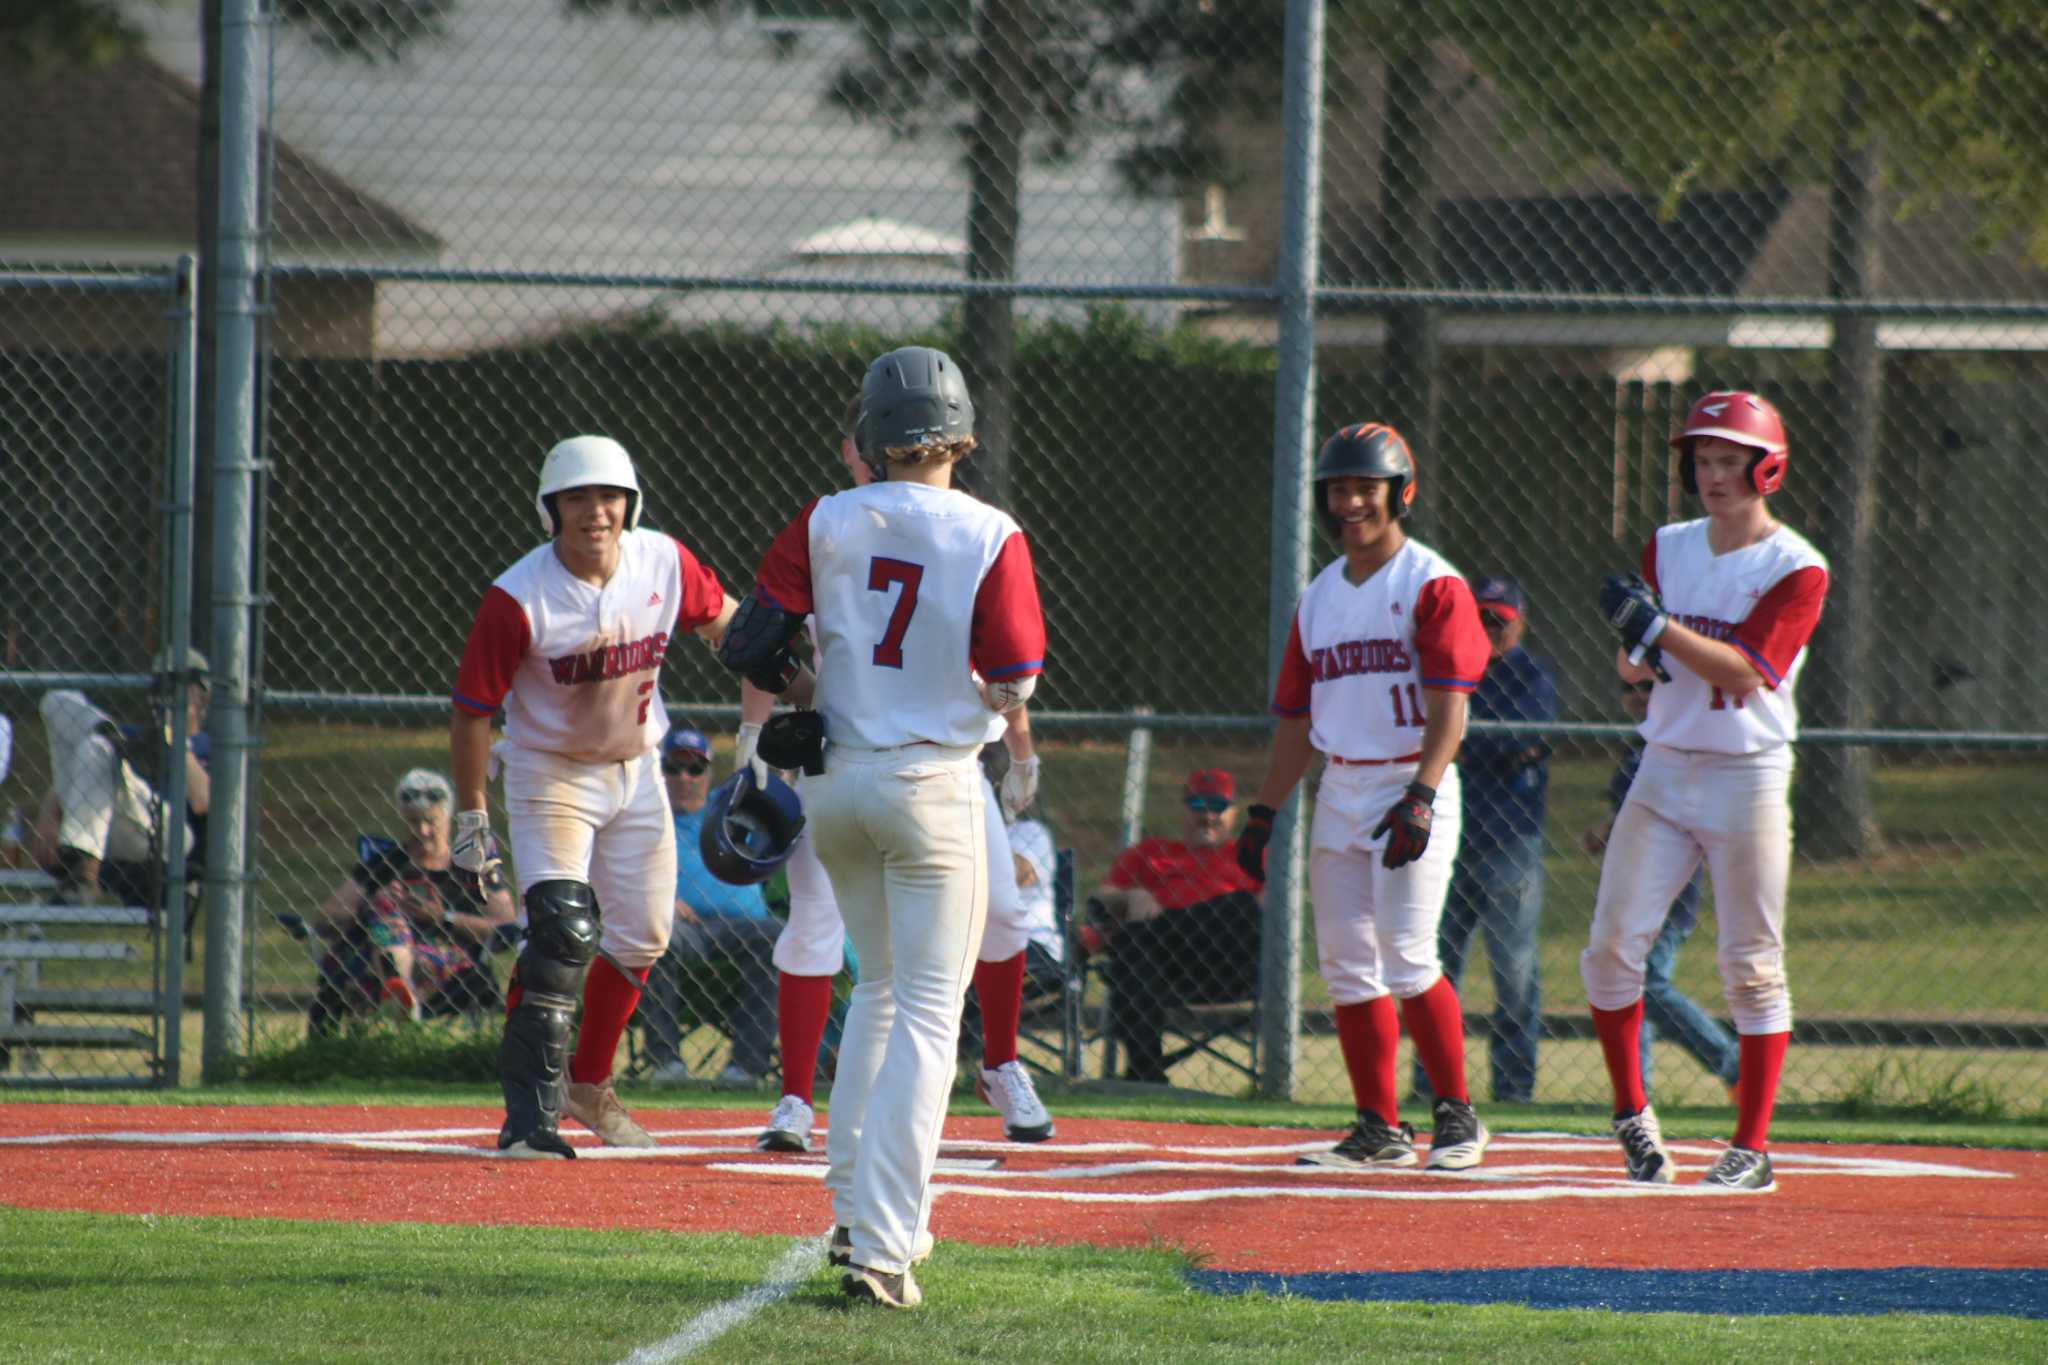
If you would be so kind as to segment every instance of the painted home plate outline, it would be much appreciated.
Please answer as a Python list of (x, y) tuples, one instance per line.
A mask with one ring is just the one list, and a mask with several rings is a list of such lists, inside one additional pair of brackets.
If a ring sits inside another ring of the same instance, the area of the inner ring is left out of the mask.
[[(1549, 1132), (1496, 1136), (1485, 1166), (1460, 1173), (1397, 1168), (1354, 1172), (1292, 1163), (1294, 1156), (1327, 1148), (1328, 1139), (1239, 1143), (1177, 1143), (1128, 1140), (1037, 1144), (1026, 1147), (1000, 1140), (944, 1140), (933, 1194), (1091, 1204), (1172, 1204), (1261, 1198), (1417, 1202), (1523, 1202), (1560, 1199), (1727, 1198), (1728, 1194), (1695, 1184), (1647, 1185), (1627, 1181), (1611, 1139)], [(0, 1146), (296, 1146), (496, 1160), (494, 1125), (309, 1131), (172, 1132), (133, 1130), (0, 1136)], [(605, 1148), (588, 1133), (567, 1133), (583, 1159), (644, 1161), (713, 1156), (703, 1169), (726, 1175), (782, 1181), (822, 1182), (826, 1168), (822, 1155), (775, 1157), (755, 1153), (755, 1125), (649, 1129), (661, 1145), (651, 1149)], [(2015, 1175), (1928, 1160), (1773, 1149), (1774, 1164), (1799, 1177), (1834, 1176), (1892, 1179), (2015, 1179)], [(1684, 1176), (1705, 1171), (1722, 1150), (1719, 1144), (1667, 1142)], [(1210, 1182), (1167, 1189), (1104, 1189), (1098, 1183), (1178, 1177)], [(1028, 1156), (1057, 1163), (1035, 1168), (1011, 1164)], [(1246, 1178), (1236, 1182), (1213, 1179), (1232, 1174)], [(1043, 1188), (1055, 1184), (1098, 1188)]]

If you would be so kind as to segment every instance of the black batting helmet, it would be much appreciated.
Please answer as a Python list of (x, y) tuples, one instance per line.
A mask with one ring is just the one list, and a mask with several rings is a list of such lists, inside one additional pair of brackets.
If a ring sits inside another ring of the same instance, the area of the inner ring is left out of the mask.
[(1391, 518), (1398, 519), (1410, 513), (1416, 493), (1416, 463), (1407, 442), (1394, 427), (1381, 423), (1369, 422), (1344, 426), (1322, 445), (1313, 473), (1317, 516), (1324, 529), (1334, 536), (1341, 534), (1341, 524), (1328, 508), (1323, 484), (1336, 478), (1351, 477), (1388, 480), (1388, 505)]
[(889, 352), (871, 363), (864, 378), (855, 433), (856, 448), (877, 477), (884, 477), (883, 452), (891, 447), (912, 447), (929, 441), (948, 442), (972, 436), (975, 416), (965, 379), (954, 359), (933, 347), (909, 346)]
[(771, 772), (765, 788), (755, 786), (751, 766), (743, 766), (709, 794), (700, 829), (699, 850), (706, 869), (722, 881), (737, 886), (763, 883), (790, 857), (805, 820), (797, 792)]

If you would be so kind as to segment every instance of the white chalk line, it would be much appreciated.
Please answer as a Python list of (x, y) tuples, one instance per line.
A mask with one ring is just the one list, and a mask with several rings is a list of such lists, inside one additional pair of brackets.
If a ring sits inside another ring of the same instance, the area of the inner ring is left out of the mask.
[(631, 1352), (622, 1365), (662, 1365), (686, 1358), (785, 1297), (811, 1277), (826, 1258), (829, 1239), (828, 1235), (799, 1240), (783, 1255), (761, 1283), (733, 1299), (724, 1301), (696, 1315), (669, 1337)]

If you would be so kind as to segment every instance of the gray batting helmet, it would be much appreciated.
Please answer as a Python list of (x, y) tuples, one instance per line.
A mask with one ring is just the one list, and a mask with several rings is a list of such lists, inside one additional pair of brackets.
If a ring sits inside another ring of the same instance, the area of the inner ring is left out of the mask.
[(891, 351), (870, 364), (864, 379), (855, 434), (858, 452), (879, 478), (885, 473), (880, 466), (886, 448), (915, 446), (930, 441), (954, 441), (973, 434), (974, 410), (963, 374), (952, 357), (934, 348), (914, 346)]

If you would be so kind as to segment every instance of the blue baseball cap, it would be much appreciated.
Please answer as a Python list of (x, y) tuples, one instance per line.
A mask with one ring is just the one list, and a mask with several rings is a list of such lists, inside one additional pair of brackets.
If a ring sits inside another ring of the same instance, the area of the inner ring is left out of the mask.
[(1524, 600), (1522, 592), (1515, 580), (1502, 576), (1490, 576), (1479, 579), (1473, 586), (1473, 596), (1480, 607), (1492, 606), (1512, 617), (1521, 615), (1524, 610)]
[(688, 727), (672, 727), (663, 738), (661, 749), (664, 758), (677, 753), (691, 753), (709, 761), (712, 749), (707, 738), (700, 730)]

